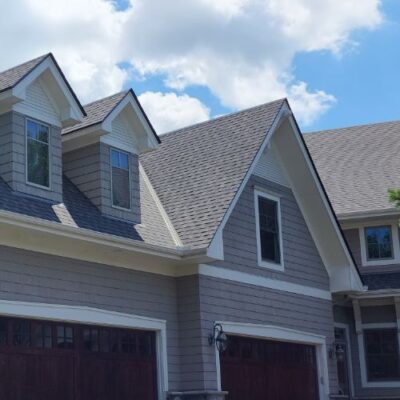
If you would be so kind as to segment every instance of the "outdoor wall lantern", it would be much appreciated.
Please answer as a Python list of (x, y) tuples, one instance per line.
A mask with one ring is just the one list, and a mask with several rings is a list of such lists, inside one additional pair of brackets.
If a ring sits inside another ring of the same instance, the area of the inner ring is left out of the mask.
[(328, 354), (330, 359), (333, 359), (335, 355), (336, 360), (340, 362), (344, 361), (345, 357), (345, 352), (344, 348), (342, 344), (333, 344), (333, 346), (329, 349)]
[(217, 323), (218, 324), (214, 324), (213, 331), (214, 332), (210, 334), (208, 338), (209, 345), (211, 346), (215, 344), (217, 349), (220, 353), (226, 350), (228, 344), (228, 340), (227, 336), (223, 330), (222, 325)]

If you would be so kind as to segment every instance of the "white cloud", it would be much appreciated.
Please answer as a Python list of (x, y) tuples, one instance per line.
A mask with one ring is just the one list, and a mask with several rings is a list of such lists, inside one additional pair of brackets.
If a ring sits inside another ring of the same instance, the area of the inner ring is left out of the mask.
[[(350, 45), (352, 31), (359, 29), (372, 29), (378, 26), (383, 18), (380, 9), (381, 0), (190, 0), (131, 0), (131, 6), (123, 11), (116, 11), (113, 0), (15, 0), (0, 2), (0, 34), (7, 39), (0, 41), (0, 70), (52, 50), (83, 103), (118, 91), (129, 77), (129, 72), (119, 67), (119, 63), (128, 61), (145, 77), (157, 72), (165, 75), (165, 86), (184, 91), (189, 85), (206, 85), (227, 107), (238, 109), (282, 97), (288, 96), (299, 120), (307, 125), (333, 105), (335, 98), (321, 89), (310, 90), (305, 83), (299, 82), (293, 74), (292, 66), (295, 55), (302, 52), (325, 51), (339, 54)], [(194, 122), (199, 114), (193, 113), (193, 121), (186, 119), (180, 121), (189, 123)], [(165, 98), (155, 93), (155, 101)], [(170, 128), (177, 127), (175, 122)], [(177, 96), (181, 101), (185, 97)]]
[(139, 100), (158, 133), (162, 133), (195, 123), (204, 121), (210, 119), (210, 110), (197, 99), (189, 96), (185, 94), (181, 95), (177, 95), (173, 93), (145, 92), (139, 96)]

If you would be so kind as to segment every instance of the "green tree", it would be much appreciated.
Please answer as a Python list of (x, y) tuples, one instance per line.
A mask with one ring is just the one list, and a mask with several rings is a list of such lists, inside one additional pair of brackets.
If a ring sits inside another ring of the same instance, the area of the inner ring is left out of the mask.
[(400, 208), (400, 189), (388, 189), (388, 194), (389, 202), (396, 206), (394, 207)]

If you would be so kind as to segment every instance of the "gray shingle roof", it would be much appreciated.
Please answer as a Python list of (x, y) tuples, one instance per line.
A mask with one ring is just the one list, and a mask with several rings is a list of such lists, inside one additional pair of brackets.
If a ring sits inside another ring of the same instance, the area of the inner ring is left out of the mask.
[(160, 143), (160, 140), (157, 134), (142, 107), (133, 90), (129, 89), (130, 90), (123, 91), (85, 105), (84, 108), (86, 115), (82, 122), (62, 130), (62, 134), (66, 134), (80, 130), (103, 122), (119, 103), (129, 94), (131, 94), (139, 107), (151, 130), (158, 143)]
[(46, 58), (50, 55), (48, 54), (41, 56), (9, 69), (0, 73), (0, 92), (4, 91), (13, 87), (31, 71)]
[(393, 206), (388, 202), (387, 189), (392, 188), (400, 188), (400, 122), (387, 122), (318, 132), (303, 135), (335, 211), (339, 217), (355, 213), (393, 210)]
[(190, 245), (194, 248), (207, 247), (241, 183), (255, 156), (262, 142), (272, 125), (285, 100), (279, 100), (192, 126), (163, 135), (161, 144), (158, 149), (140, 157), (141, 162), (174, 227), (184, 245)]
[(81, 123), (76, 124), (63, 130), (62, 133), (65, 134), (85, 128), (94, 125), (98, 124), (103, 122), (106, 118), (112, 111), (128, 93), (128, 91), (122, 91), (102, 99), (95, 101), (84, 106), (87, 115), (86, 116)]
[(166, 247), (174, 248), (175, 245), (163, 220), (156, 207), (153, 200), (141, 181), (141, 191), (142, 201), (146, 203), (142, 208), (142, 224), (134, 226), (133, 224), (103, 216), (99, 210), (92, 204), (90, 200), (83, 195), (70, 180), (64, 177), (63, 182), (63, 204), (58, 204), (42, 199), (26, 195), (12, 191), (8, 185), (0, 178), (0, 209), (66, 225), (82, 228), (135, 240)]
[(0, 92), (2, 92), (12, 88), (25, 78), (25, 77), (47, 58), (50, 58), (53, 62), (69, 90), (76, 103), (80, 109), (83, 116), (86, 116), (85, 112), (80, 102), (75, 93), (71, 87), (64, 74), (57, 62), (52, 53), (49, 53), (31, 60), (2, 72), (0, 72)]

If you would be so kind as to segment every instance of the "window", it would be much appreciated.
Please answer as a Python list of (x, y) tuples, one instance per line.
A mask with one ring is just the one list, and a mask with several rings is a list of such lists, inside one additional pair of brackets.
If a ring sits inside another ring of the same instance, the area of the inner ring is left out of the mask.
[(365, 235), (367, 256), (368, 260), (391, 259), (393, 258), (392, 233), (391, 226), (376, 226), (372, 227), (365, 227)]
[(112, 202), (113, 206), (114, 206), (126, 209), (130, 209), (130, 188), (129, 165), (129, 156), (127, 153), (123, 152), (113, 149), (111, 149), (111, 168), (112, 190)]
[(70, 349), (74, 347), (73, 327), (62, 325), (58, 325), (56, 330), (57, 340), (57, 348)]
[(368, 380), (372, 381), (400, 379), (400, 362), (398, 342), (397, 329), (372, 329), (364, 331), (365, 348), (367, 365)]
[(49, 127), (47, 126), (31, 120), (27, 120), (26, 130), (27, 140), (27, 181), (34, 184), (49, 188)]
[(259, 251), (259, 259), (263, 262), (275, 264), (278, 266), (281, 264), (280, 221), (279, 212), (279, 200), (268, 197), (262, 194), (256, 194), (256, 202), (257, 210), (256, 215), (258, 219), (257, 223)]

